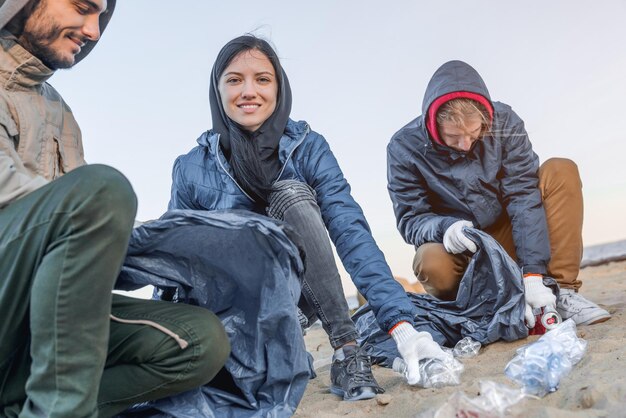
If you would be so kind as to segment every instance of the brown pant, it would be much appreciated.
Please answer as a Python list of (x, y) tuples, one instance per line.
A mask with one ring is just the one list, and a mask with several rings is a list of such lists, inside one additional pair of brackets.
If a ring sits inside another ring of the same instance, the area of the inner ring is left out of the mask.
[[(551, 259), (548, 266), (548, 275), (554, 277), (562, 288), (578, 289), (582, 284), (578, 277), (582, 252), (582, 233), (583, 211), (582, 185), (576, 164), (569, 159), (553, 158), (542, 164), (539, 170), (539, 186), (547, 220), (551, 252)], [(461, 278), (471, 258), (460, 254), (456, 255), (448, 253), (441, 243), (425, 243), (417, 249), (413, 262), (414, 273), (429, 294), (444, 300), (455, 300)], [(503, 216), (499, 221), (484, 230), (503, 246), (509, 255), (516, 261), (516, 256), (511, 224), (508, 216)]]

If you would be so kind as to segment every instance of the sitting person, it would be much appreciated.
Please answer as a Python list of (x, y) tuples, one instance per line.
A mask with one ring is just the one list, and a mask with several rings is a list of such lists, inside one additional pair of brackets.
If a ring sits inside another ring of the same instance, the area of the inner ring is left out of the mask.
[[(441, 66), (434, 74), (426, 90), (421, 115), (397, 132), (388, 144), (388, 188), (393, 204), (399, 230), (406, 242), (416, 246), (413, 264), (415, 275), (429, 294), (444, 300), (454, 300), (462, 277), (476, 246), (464, 233), (464, 228), (479, 228), (494, 237), (522, 269), (527, 304), (525, 317), (528, 327), (533, 328), (535, 320), (531, 309), (549, 306), (556, 307), (564, 320), (570, 318), (580, 325), (599, 323), (610, 318), (609, 313), (579, 294), (578, 290), (582, 284), (578, 277), (582, 252), (583, 199), (577, 166), (569, 159), (553, 158), (539, 166), (538, 157), (533, 151), (522, 121), (508, 105), (492, 101), (482, 78), (472, 67), (462, 61), (451, 61)], [(555, 278), (561, 288), (558, 301), (543, 281), (543, 274)]]
[(218, 317), (208, 310), (195, 306), (137, 299), (111, 293), (125, 258), (138, 200), (128, 180), (112, 167), (85, 164), (80, 130), (70, 109), (53, 87), (46, 82), (57, 69), (69, 68), (84, 58), (96, 44), (113, 12), (116, 0), (0, 0), (0, 291), (0, 417), (110, 417), (135, 404), (179, 393), (204, 384), (211, 380), (225, 363), (231, 347)]
[(419, 376), (418, 359), (443, 356), (444, 352), (427, 332), (418, 332), (412, 327), (415, 309), (401, 287), (393, 278), (391, 272), (373, 238), (361, 209), (351, 196), (350, 189), (325, 139), (311, 129), (307, 123), (290, 120), (291, 90), (276, 53), (266, 41), (252, 36), (241, 36), (227, 43), (219, 53), (211, 73), (210, 100), (213, 128), (201, 135), (195, 148), (175, 161), (173, 172), (173, 184), (169, 209), (191, 209), (202, 210), (243, 209), (260, 213), (285, 222), (302, 237), (306, 256), (301, 298), (299, 304), (305, 323), (319, 317), (335, 351), (331, 371), (331, 391), (350, 400), (373, 398), (381, 390), (372, 374), (369, 357), (356, 346), (357, 331), (350, 317), (328, 235), (332, 240), (344, 265), (361, 293), (368, 299), (382, 328), (390, 331), (409, 367), (409, 383), (417, 382)]

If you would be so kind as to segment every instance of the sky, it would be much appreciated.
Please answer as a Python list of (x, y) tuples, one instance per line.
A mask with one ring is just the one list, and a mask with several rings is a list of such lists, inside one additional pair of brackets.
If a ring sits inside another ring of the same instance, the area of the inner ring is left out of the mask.
[[(344, 0), (288, 1), (179, 1), (119, 0), (111, 22), (98, 45), (86, 59), (70, 71), (60, 71), (50, 80), (72, 109), (82, 129), (87, 162), (104, 163), (121, 170), (130, 180), (139, 198), (138, 220), (156, 219), (166, 211), (171, 185), (171, 168), (176, 157), (192, 149), (201, 133), (211, 127), (208, 93), (210, 69), (219, 50), (228, 40), (248, 32), (264, 37), (275, 46), (291, 84), (293, 95), (292, 119), (305, 121), (327, 139), (394, 274), (413, 280), (411, 266), (414, 250), (399, 235), (386, 186), (386, 147), (393, 133), (420, 114), (424, 91), (432, 74), (442, 63), (456, 58), (467, 62), (479, 71), (489, 88), (492, 99), (509, 104), (523, 119), (534, 149), (542, 162), (551, 157), (567, 157), (577, 162), (583, 182), (585, 204), (584, 245), (590, 245), (626, 239), (626, 46), (626, 0), (609, 0), (597, 2), (567, 0), (511, 2), (479, 0), (397, 1)], [(355, 292), (346, 274), (342, 271), (347, 295)]]

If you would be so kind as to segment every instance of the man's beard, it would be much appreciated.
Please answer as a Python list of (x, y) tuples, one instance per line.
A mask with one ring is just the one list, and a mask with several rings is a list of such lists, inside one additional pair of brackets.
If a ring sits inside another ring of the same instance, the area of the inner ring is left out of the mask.
[(62, 28), (55, 22), (45, 15), (44, 0), (38, 6), (26, 20), (23, 31), (19, 38), (18, 42), (28, 51), (43, 62), (47, 67), (53, 70), (68, 68), (72, 67), (75, 62), (74, 57), (70, 58), (64, 57), (50, 46), (53, 42), (61, 37)]

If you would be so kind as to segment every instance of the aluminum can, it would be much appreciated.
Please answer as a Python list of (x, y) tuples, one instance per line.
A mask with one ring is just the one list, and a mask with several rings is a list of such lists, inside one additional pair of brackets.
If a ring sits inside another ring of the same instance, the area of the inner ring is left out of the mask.
[(562, 322), (562, 318), (554, 308), (548, 306), (544, 308), (537, 308), (533, 309), (533, 314), (535, 317), (535, 327), (529, 330), (529, 335), (541, 335), (554, 328)]

